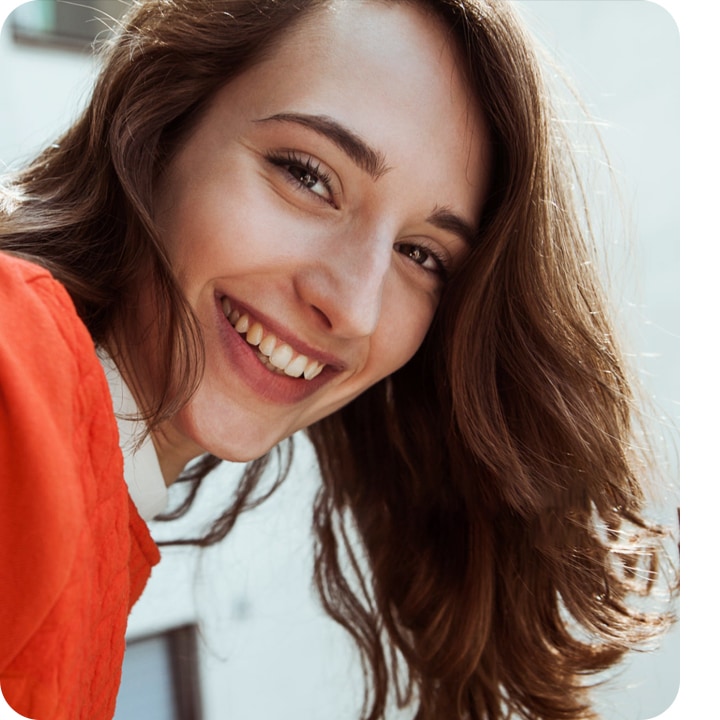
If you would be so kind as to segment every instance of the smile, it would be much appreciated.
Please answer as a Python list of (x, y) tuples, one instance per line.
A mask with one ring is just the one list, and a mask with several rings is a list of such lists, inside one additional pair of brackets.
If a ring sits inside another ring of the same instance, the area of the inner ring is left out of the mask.
[(267, 369), (278, 374), (294, 378), (302, 377), (308, 381), (317, 377), (325, 369), (325, 364), (304, 354), (298, 352), (288, 343), (280, 339), (247, 313), (233, 308), (230, 301), (227, 297), (223, 297), (221, 302), (223, 313), (238, 334), (250, 345), (256, 347), (256, 355)]

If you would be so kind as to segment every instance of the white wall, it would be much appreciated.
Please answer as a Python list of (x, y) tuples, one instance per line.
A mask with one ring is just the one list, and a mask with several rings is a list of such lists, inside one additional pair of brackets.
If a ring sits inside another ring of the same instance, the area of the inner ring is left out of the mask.
[[(195, 550), (169, 549), (129, 622), (132, 637), (200, 618), (203, 635), (203, 688), (207, 720), (274, 720), (289, 717), (311, 720), (350, 718), (360, 701), (359, 669), (350, 642), (323, 614), (310, 591), (311, 550), (307, 533), (312, 495), (317, 482), (306, 443), (293, 474), (276, 498), (243, 519), (228, 541), (200, 556)], [(634, 269), (627, 277), (614, 280), (623, 321), (631, 330), (630, 345), (640, 354), (645, 384), (671, 422), (678, 424), (679, 374), (678, 311), (679, 194), (678, 147), (678, 37), (671, 19), (659, 6), (640, 0), (526, 0), (517, 4), (570, 73), (594, 115), (608, 122), (602, 132), (628, 204), (630, 220), (612, 221), (610, 227), (633, 230), (632, 251), (623, 242), (609, 243), (615, 269)], [(0, 38), (0, 162), (11, 163), (28, 156), (71, 120), (90, 85), (93, 62), (79, 54), (14, 46), (5, 35)], [(661, 651), (635, 659), (601, 699), (605, 720), (634, 720), (658, 714), (672, 701), (678, 682), (678, 634), (674, 631)], [(226, 468), (206, 490), (198, 517), (222, 505), (237, 469)], [(594, 201), (606, 202), (599, 190)]]

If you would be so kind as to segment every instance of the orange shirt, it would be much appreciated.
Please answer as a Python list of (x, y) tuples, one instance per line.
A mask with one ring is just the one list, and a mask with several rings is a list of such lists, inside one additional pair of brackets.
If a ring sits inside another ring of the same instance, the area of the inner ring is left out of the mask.
[(145, 586), (152, 566), (159, 561), (158, 549), (128, 495), (123, 475), (123, 461), (107, 382), (92, 341), (64, 288), (41, 268), (0, 252), (0, 686), (7, 701), (19, 713), (35, 720), (112, 720), (120, 678), (128, 613)]

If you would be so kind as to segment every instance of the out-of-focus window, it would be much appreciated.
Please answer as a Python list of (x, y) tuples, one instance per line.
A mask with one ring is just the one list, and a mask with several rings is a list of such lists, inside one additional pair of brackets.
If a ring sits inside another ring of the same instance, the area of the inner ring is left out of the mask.
[(197, 641), (197, 630), (195, 626), (184, 626), (166, 632), (135, 640), (128, 643), (123, 666), (122, 680), (117, 702), (114, 720), (202, 720), (202, 708), (199, 684)]
[(88, 2), (70, 2), (66, 0), (32, 0), (15, 9), (10, 16), (9, 21), (14, 40), (18, 42), (80, 50), (86, 50), (97, 40), (106, 35), (108, 30), (127, 9), (129, 5), (121, 0), (92, 0)]

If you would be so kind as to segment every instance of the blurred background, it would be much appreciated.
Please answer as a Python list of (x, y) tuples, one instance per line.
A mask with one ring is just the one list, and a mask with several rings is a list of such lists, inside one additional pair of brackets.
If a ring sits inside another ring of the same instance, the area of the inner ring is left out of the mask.
[[(130, 618), (127, 655), (116, 720), (279, 720), (290, 716), (302, 720), (335, 720), (355, 717), (362, 701), (361, 670), (350, 639), (326, 617), (312, 591), (311, 505), (319, 481), (309, 444), (299, 436), (293, 469), (285, 485), (270, 501), (242, 518), (226, 542), (202, 552), (184, 548), (163, 549), (163, 560)], [(674, 523), (677, 505), (679, 398), (679, 43), (674, 21), (659, 5), (643, 0), (518, 0), (515, 4), (546, 53), (548, 75), (558, 97), (559, 115), (576, 141), (588, 180), (589, 202), (598, 219), (596, 227), (608, 269), (608, 285), (626, 341), (658, 419), (652, 427), (666, 445), (668, 471), (676, 486), (657, 498), (657, 517)], [(96, 67), (89, 45), (100, 41), (125, 4), (116, 0), (97, 0), (80, 4), (35, 0), (15, 9), (0, 33), (0, 171), (17, 166), (57, 136), (77, 115), (89, 93)], [(658, 715), (672, 703), (679, 684), (679, 628), (674, 629), (658, 650), (635, 654), (597, 693), (597, 707), (604, 720), (640, 720)], [(207, 480), (192, 515), (174, 524), (153, 523), (153, 533), (158, 540), (198, 531), (223, 507), (241, 469), (228, 464)], [(566, 80), (580, 93), (590, 118), (580, 111)], [(412, 714), (397, 712), (387, 720), (399, 720)], [(606, 155), (596, 139), (599, 131)]]

